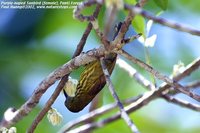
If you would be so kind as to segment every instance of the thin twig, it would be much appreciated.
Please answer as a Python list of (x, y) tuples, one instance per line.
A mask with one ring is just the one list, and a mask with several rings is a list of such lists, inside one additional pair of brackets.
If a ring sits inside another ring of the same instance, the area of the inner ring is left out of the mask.
[(115, 40), (110, 43), (115, 44), (121, 44), (121, 40), (123, 40), (126, 32), (128, 31), (129, 26), (131, 23), (134, 17), (134, 14), (130, 12), (129, 13), (127, 17), (126, 17), (124, 22), (123, 22), (120, 30)]
[(101, 43), (103, 44), (106, 49), (108, 49), (108, 47), (110, 44), (108, 43), (110, 43), (107, 39), (106, 37), (99, 28), (98, 20), (94, 19), (96, 20), (90, 21), (91, 22), (96, 33), (100, 39)]
[(38, 114), (34, 120), (33, 121), (31, 125), (27, 131), (27, 133), (33, 133), (37, 126), (46, 114), (51, 107), (54, 102), (59, 95), (62, 90), (63, 86), (65, 85), (65, 81), (69, 80), (68, 79), (69, 74), (68, 74), (64, 76), (61, 80), (53, 93), (43, 108)]
[(127, 72), (128, 72), (128, 73), (131, 77), (133, 76), (136, 81), (143, 86), (149, 90), (154, 90), (156, 89), (154, 85), (153, 84), (152, 85), (150, 81), (145, 78), (139, 73), (138, 73), (136, 69), (135, 69), (126, 62), (123, 60), (119, 58), (116, 63), (118, 64), (118, 66)]
[[(139, 33), (136, 35), (134, 35), (124, 39), (120, 42), (122, 42), (122, 44), (116, 44), (117, 46), (116, 47), (122, 47), (124, 42), (124, 44), (132, 42), (134, 40), (139, 38), (142, 34), (143, 33)], [(122, 46), (119, 46), (117, 45), (121, 45)]]
[[(124, 40), (125, 35), (128, 30), (130, 25), (131, 25), (132, 21), (134, 21), (135, 13), (131, 10), (129, 10), (128, 14), (125, 19), (123, 23), (122, 24), (121, 28), (116, 38), (111, 42), (112, 46), (113, 44), (118, 46), (116, 47), (119, 49), (121, 49), (123, 45), (120, 45), (123, 43), (120, 41)], [(148, 0), (139, 0), (139, 1), (136, 5), (136, 7), (143, 7)], [(139, 34), (138, 34), (139, 36), (141, 35)], [(124, 42), (126, 42), (125, 40)]]
[(196, 30), (195, 28), (189, 27), (185, 25), (183, 25), (179, 23), (173, 22), (163, 18), (154, 16), (150, 14), (151, 13), (145, 11), (138, 7), (134, 7), (127, 4), (125, 6), (126, 9), (131, 10), (132, 10), (133, 13), (142, 15), (143, 16), (154, 21), (155, 22), (165, 26), (167, 26), (171, 28), (176, 29), (180, 31), (189, 33), (190, 34), (200, 36), (200, 30)]
[(139, 0), (138, 5), (139, 3), (139, 7), (143, 7), (148, 1), (149, 0)]
[(176, 98), (167, 94), (166, 95), (162, 95), (163, 98), (169, 102), (171, 102), (181, 106), (184, 107), (191, 109), (195, 111), (199, 111), (200, 113), (200, 105), (188, 102), (187, 101)]
[[(188, 82), (185, 86), (184, 84), (185, 89), (189, 90), (187, 91), (192, 91), (196, 88), (200, 87), (200, 80), (196, 80), (198, 81), (193, 81), (189, 83)], [(174, 95), (179, 93), (181, 93), (173, 89), (172, 89), (169, 91), (171, 92), (169, 93)]]
[(196, 80), (198, 81), (194, 81), (186, 85), (185, 86), (186, 89), (193, 89), (199, 87), (200, 87), (200, 80)]
[(166, 82), (166, 83), (170, 85), (179, 91), (198, 101), (200, 101), (200, 96), (196, 94), (191, 91), (189, 91), (186, 89), (181, 85), (175, 81), (162, 74), (156, 70), (152, 67), (138, 59), (130, 55), (126, 52), (123, 50), (119, 50), (117, 53), (122, 55), (127, 58), (134, 63), (145, 69), (147, 71), (154, 75), (155, 77)]
[[(133, 103), (137, 103), (134, 101), (140, 101), (136, 104), (132, 105), (132, 111), (135, 111), (136, 109), (141, 107), (147, 104), (152, 100), (164, 94), (166, 90), (171, 86), (169, 84), (163, 83), (159, 88), (158, 90), (154, 90), (152, 95), (148, 94), (148, 96), (146, 93), (132, 102)], [(104, 109), (103, 107), (87, 114), (73, 121), (72, 121), (64, 126), (61, 131), (66, 131), (79, 124), (83, 122), (88, 120), (88, 119), (96, 117), (102, 114), (103, 114), (109, 110), (111, 110), (113, 105), (108, 105), (108, 108), (107, 105)], [(198, 58), (188, 65), (186, 67), (184, 71), (172, 79), (175, 79), (173, 80), (178, 81), (185, 77), (190, 75), (193, 72), (199, 68), (200, 64), (200, 58)], [(113, 120), (113, 121), (117, 119), (117, 116), (113, 116), (110, 118), (100, 122), (97, 124), (97, 123), (91, 127), (84, 130), (91, 129), (99, 126), (97, 125), (99, 124), (101, 124), (107, 121), (109, 122)], [(143, 103), (142, 101), (146, 96), (146, 99)], [(149, 91), (148, 93), (150, 93)], [(118, 118), (120, 118), (119, 116)]]
[(131, 129), (133, 131), (131, 132), (139, 133), (139, 131), (128, 115), (124, 109), (124, 107), (115, 91), (114, 87), (110, 79), (110, 76), (105, 64), (103, 58), (100, 59), (100, 60), (102, 68), (106, 81), (106, 82), (111, 93), (113, 97), (117, 103), (118, 106), (120, 110), (121, 116), (125, 121)]
[[(132, 76), (133, 75), (134, 77), (138, 82), (140, 84), (149, 90), (151, 90), (155, 89), (155, 87), (152, 83), (139, 73), (132, 67), (124, 61), (120, 59), (118, 59), (117, 62), (118, 65), (125, 70)], [(199, 105), (190, 103), (184, 100), (179, 99), (174, 97), (167, 94), (163, 95), (160, 96), (169, 102), (171, 102), (184, 107), (197, 111), (200, 111), (200, 107)], [(196, 86), (197, 83), (197, 86), (199, 82), (196, 82), (190, 85), (194, 86), (192, 85)], [(122, 65), (123, 63), (123, 67)]]
[[(93, 21), (94, 20), (94, 16), (93, 15), (89, 16), (85, 16), (82, 14), (81, 13), (82, 10), (86, 7), (93, 6), (91, 5), (97, 4), (96, 0), (87, 0), (89, 1), (85, 1), (78, 5), (77, 6), (74, 10), (74, 14), (73, 12), (74, 18), (76, 18), (81, 21)], [(98, 4), (100, 4), (99, 2)]]

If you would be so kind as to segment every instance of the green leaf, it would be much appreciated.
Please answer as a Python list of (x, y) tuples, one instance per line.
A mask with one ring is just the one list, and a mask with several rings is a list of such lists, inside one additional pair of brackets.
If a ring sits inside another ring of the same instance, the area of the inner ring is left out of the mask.
[(138, 2), (136, 0), (124, 0), (125, 3), (134, 5)]
[[(133, 20), (132, 23), (132, 25), (137, 33), (142, 33), (143, 37), (145, 38), (146, 37), (145, 30), (145, 19), (140, 15), (136, 15)], [(130, 4), (134, 5), (138, 2), (135, 0), (124, 0), (126, 4), (127, 3)], [(123, 12), (126, 14), (127, 16), (127, 12)]]
[(145, 21), (144, 17), (140, 16), (141, 15), (136, 15), (132, 22), (132, 25), (137, 33), (142, 33), (143, 37), (146, 38), (145, 29)]
[(168, 6), (168, 0), (154, 0), (155, 4), (163, 10), (166, 10)]

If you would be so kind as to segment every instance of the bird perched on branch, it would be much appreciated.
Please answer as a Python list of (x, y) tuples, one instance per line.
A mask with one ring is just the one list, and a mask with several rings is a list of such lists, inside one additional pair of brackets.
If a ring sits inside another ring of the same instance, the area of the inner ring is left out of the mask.
[[(96, 60), (86, 65), (83, 71), (80, 76), (76, 89), (75, 94), (72, 96), (67, 95), (66, 89), (65, 91), (64, 89), (64, 93), (66, 97), (65, 106), (72, 112), (78, 112), (80, 111), (89, 104), (96, 95), (102, 90), (106, 83), (105, 77), (101, 67), (100, 60)], [(110, 74), (112, 74), (112, 72), (116, 62), (117, 54), (113, 53), (109, 53), (111, 54), (106, 55), (104, 59), (105, 64)], [(116, 27), (116, 31), (114, 36), (114, 40), (116, 36), (117, 36), (122, 24), (123, 23), (119, 23)]]

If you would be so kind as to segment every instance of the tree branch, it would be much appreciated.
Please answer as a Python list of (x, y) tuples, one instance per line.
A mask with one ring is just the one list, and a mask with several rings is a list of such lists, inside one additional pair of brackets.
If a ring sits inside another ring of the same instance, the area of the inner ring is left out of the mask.
[(114, 87), (110, 79), (110, 76), (105, 64), (103, 59), (101, 58), (100, 60), (103, 71), (106, 81), (106, 82), (111, 93), (113, 97), (117, 103), (118, 106), (120, 110), (121, 116), (125, 121), (131, 129), (133, 131), (131, 132), (139, 133), (139, 131), (128, 115), (124, 109), (124, 107), (115, 91)]
[[(62, 128), (59, 132), (60, 133), (69, 131), (70, 129), (77, 125), (85, 122), (92, 118), (94, 118), (104, 114), (118, 107), (117, 104), (118, 103), (112, 103), (107, 105), (106, 105), (99, 108), (95, 110), (80, 117), (74, 120), (69, 122), (64, 126)], [(139, 95), (139, 96), (127, 99), (124, 101), (122, 101), (123, 104), (127, 104), (126, 105), (131, 103), (134, 102), (139, 99), (142, 95)]]
[(133, 76), (135, 80), (141, 85), (149, 90), (154, 90), (156, 89), (154, 85), (148, 80), (139, 73), (138, 73), (136, 69), (135, 69), (126, 62), (123, 60), (119, 58), (117, 61), (118, 66), (127, 72), (128, 72), (128, 73), (132, 78)]
[(92, 6), (92, 5), (96, 4), (100, 4), (101, 6), (101, 3), (97, 3), (96, 0), (87, 0), (89, 1), (85, 1), (78, 5), (75, 9), (73, 14), (74, 16), (74, 18), (76, 18), (81, 21), (93, 21), (94, 20), (94, 16), (93, 15), (89, 16), (85, 16), (82, 14), (81, 13), (82, 10), (86, 7)]
[[(159, 88), (150, 92), (148, 92), (143, 95), (138, 97), (132, 101), (129, 102), (133, 103), (129, 107), (126, 111), (129, 113), (138, 109), (149, 103), (150, 101), (166, 93), (166, 91), (170, 86), (169, 84), (163, 83)], [(117, 104), (109, 104), (108, 106), (102, 107), (87, 114), (66, 124), (61, 130), (61, 132), (63, 132), (67, 131), (73, 127), (87, 120), (98, 116), (105, 113), (110, 110), (117, 106), (115, 105)], [(190, 75), (193, 72), (199, 68), (200, 64), (200, 58), (198, 58), (188, 65), (186, 67), (184, 71), (178, 75), (177, 75), (172, 79), (178, 81), (185, 77)], [(113, 121), (120, 118), (120, 114), (117, 114), (113, 116), (112, 117), (94, 124), (89, 126), (84, 130), (88, 130), (93, 129), (99, 127), (98, 125), (104, 126), (103, 125), (105, 124)]]
[(134, 7), (127, 4), (125, 4), (125, 9), (131, 10), (133, 13), (142, 15), (143, 16), (154, 21), (155, 22), (168, 27), (184, 32), (186, 32), (190, 34), (200, 36), (200, 30), (196, 30), (195, 28), (189, 27), (185, 25), (183, 25), (179, 23), (173, 22), (166, 19), (154, 16), (138, 7)]
[(194, 81), (186, 85), (185, 86), (186, 89), (193, 89), (199, 87), (200, 87), (200, 80), (196, 80), (198, 81)]
[(165, 99), (165, 100), (169, 102), (174, 103), (183, 107), (191, 109), (195, 111), (199, 111), (200, 113), (200, 105), (188, 102), (187, 101), (176, 98), (167, 94), (161, 96)]
[[(118, 61), (118, 65), (125, 70), (132, 76), (133, 75), (134, 77), (138, 82), (140, 84), (149, 90), (154, 90), (155, 88), (155, 86), (148, 80), (139, 73), (132, 67), (124, 61), (120, 59)], [(179, 99), (169, 95), (170, 94), (164, 94), (166, 95), (162, 95), (160, 96), (169, 102), (171, 102), (184, 107), (197, 111), (200, 111), (200, 107), (199, 105), (190, 103), (184, 100)], [(189, 85), (191, 85), (191, 87), (199, 85), (199, 82), (195, 82)]]
[(145, 70), (149, 72), (159, 79), (164, 81), (168, 84), (176, 89), (181, 92), (198, 101), (200, 101), (200, 96), (190, 91), (189, 91), (181, 85), (174, 80), (172, 80), (166, 76), (162, 74), (147, 64), (134, 57), (130, 55), (126, 52), (122, 50), (119, 50), (117, 53), (122, 55), (134, 63), (145, 69)]
[[(67, 62), (67, 63), (60, 67), (55, 70), (51, 73), (38, 85), (30, 98), (16, 111), (15, 110), (15, 115), (8, 121), (5, 119), (0, 123), (0, 127), (8, 127), (12, 125), (20, 120), (30, 112), (31, 112), (33, 108), (37, 105), (41, 97), (51, 85), (55, 83), (58, 80), (67, 74), (68, 74), (79, 67), (95, 60), (96, 60), (96, 57), (100, 57), (104, 56), (105, 52), (105, 50), (103, 47), (99, 47), (101, 48), (91, 50), (85, 53), (82, 53), (82, 54)], [(1, 124), (4, 123), (4, 125)], [(5, 122), (6, 120), (7, 122)]]

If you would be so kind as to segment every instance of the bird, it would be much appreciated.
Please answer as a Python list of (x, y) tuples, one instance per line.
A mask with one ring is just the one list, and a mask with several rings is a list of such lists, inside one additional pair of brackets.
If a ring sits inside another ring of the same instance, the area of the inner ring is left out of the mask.
[[(65, 105), (69, 111), (74, 112), (78, 112), (84, 109), (92, 100), (104, 87), (106, 83), (105, 77), (101, 66), (100, 60), (96, 59), (98, 60), (96, 60), (85, 65), (84, 69), (81, 73), (80, 78), (77, 85), (75, 93), (76, 94), (72, 97), (68, 96), (64, 89), (65, 98), (66, 96)], [(117, 55), (116, 53), (110, 53), (104, 56), (104, 62), (110, 75), (111, 75), (113, 70), (116, 63)], [(115, 33), (113, 39), (114, 40), (116, 36), (117, 36), (122, 24), (121, 22), (116, 25), (115, 28)]]

